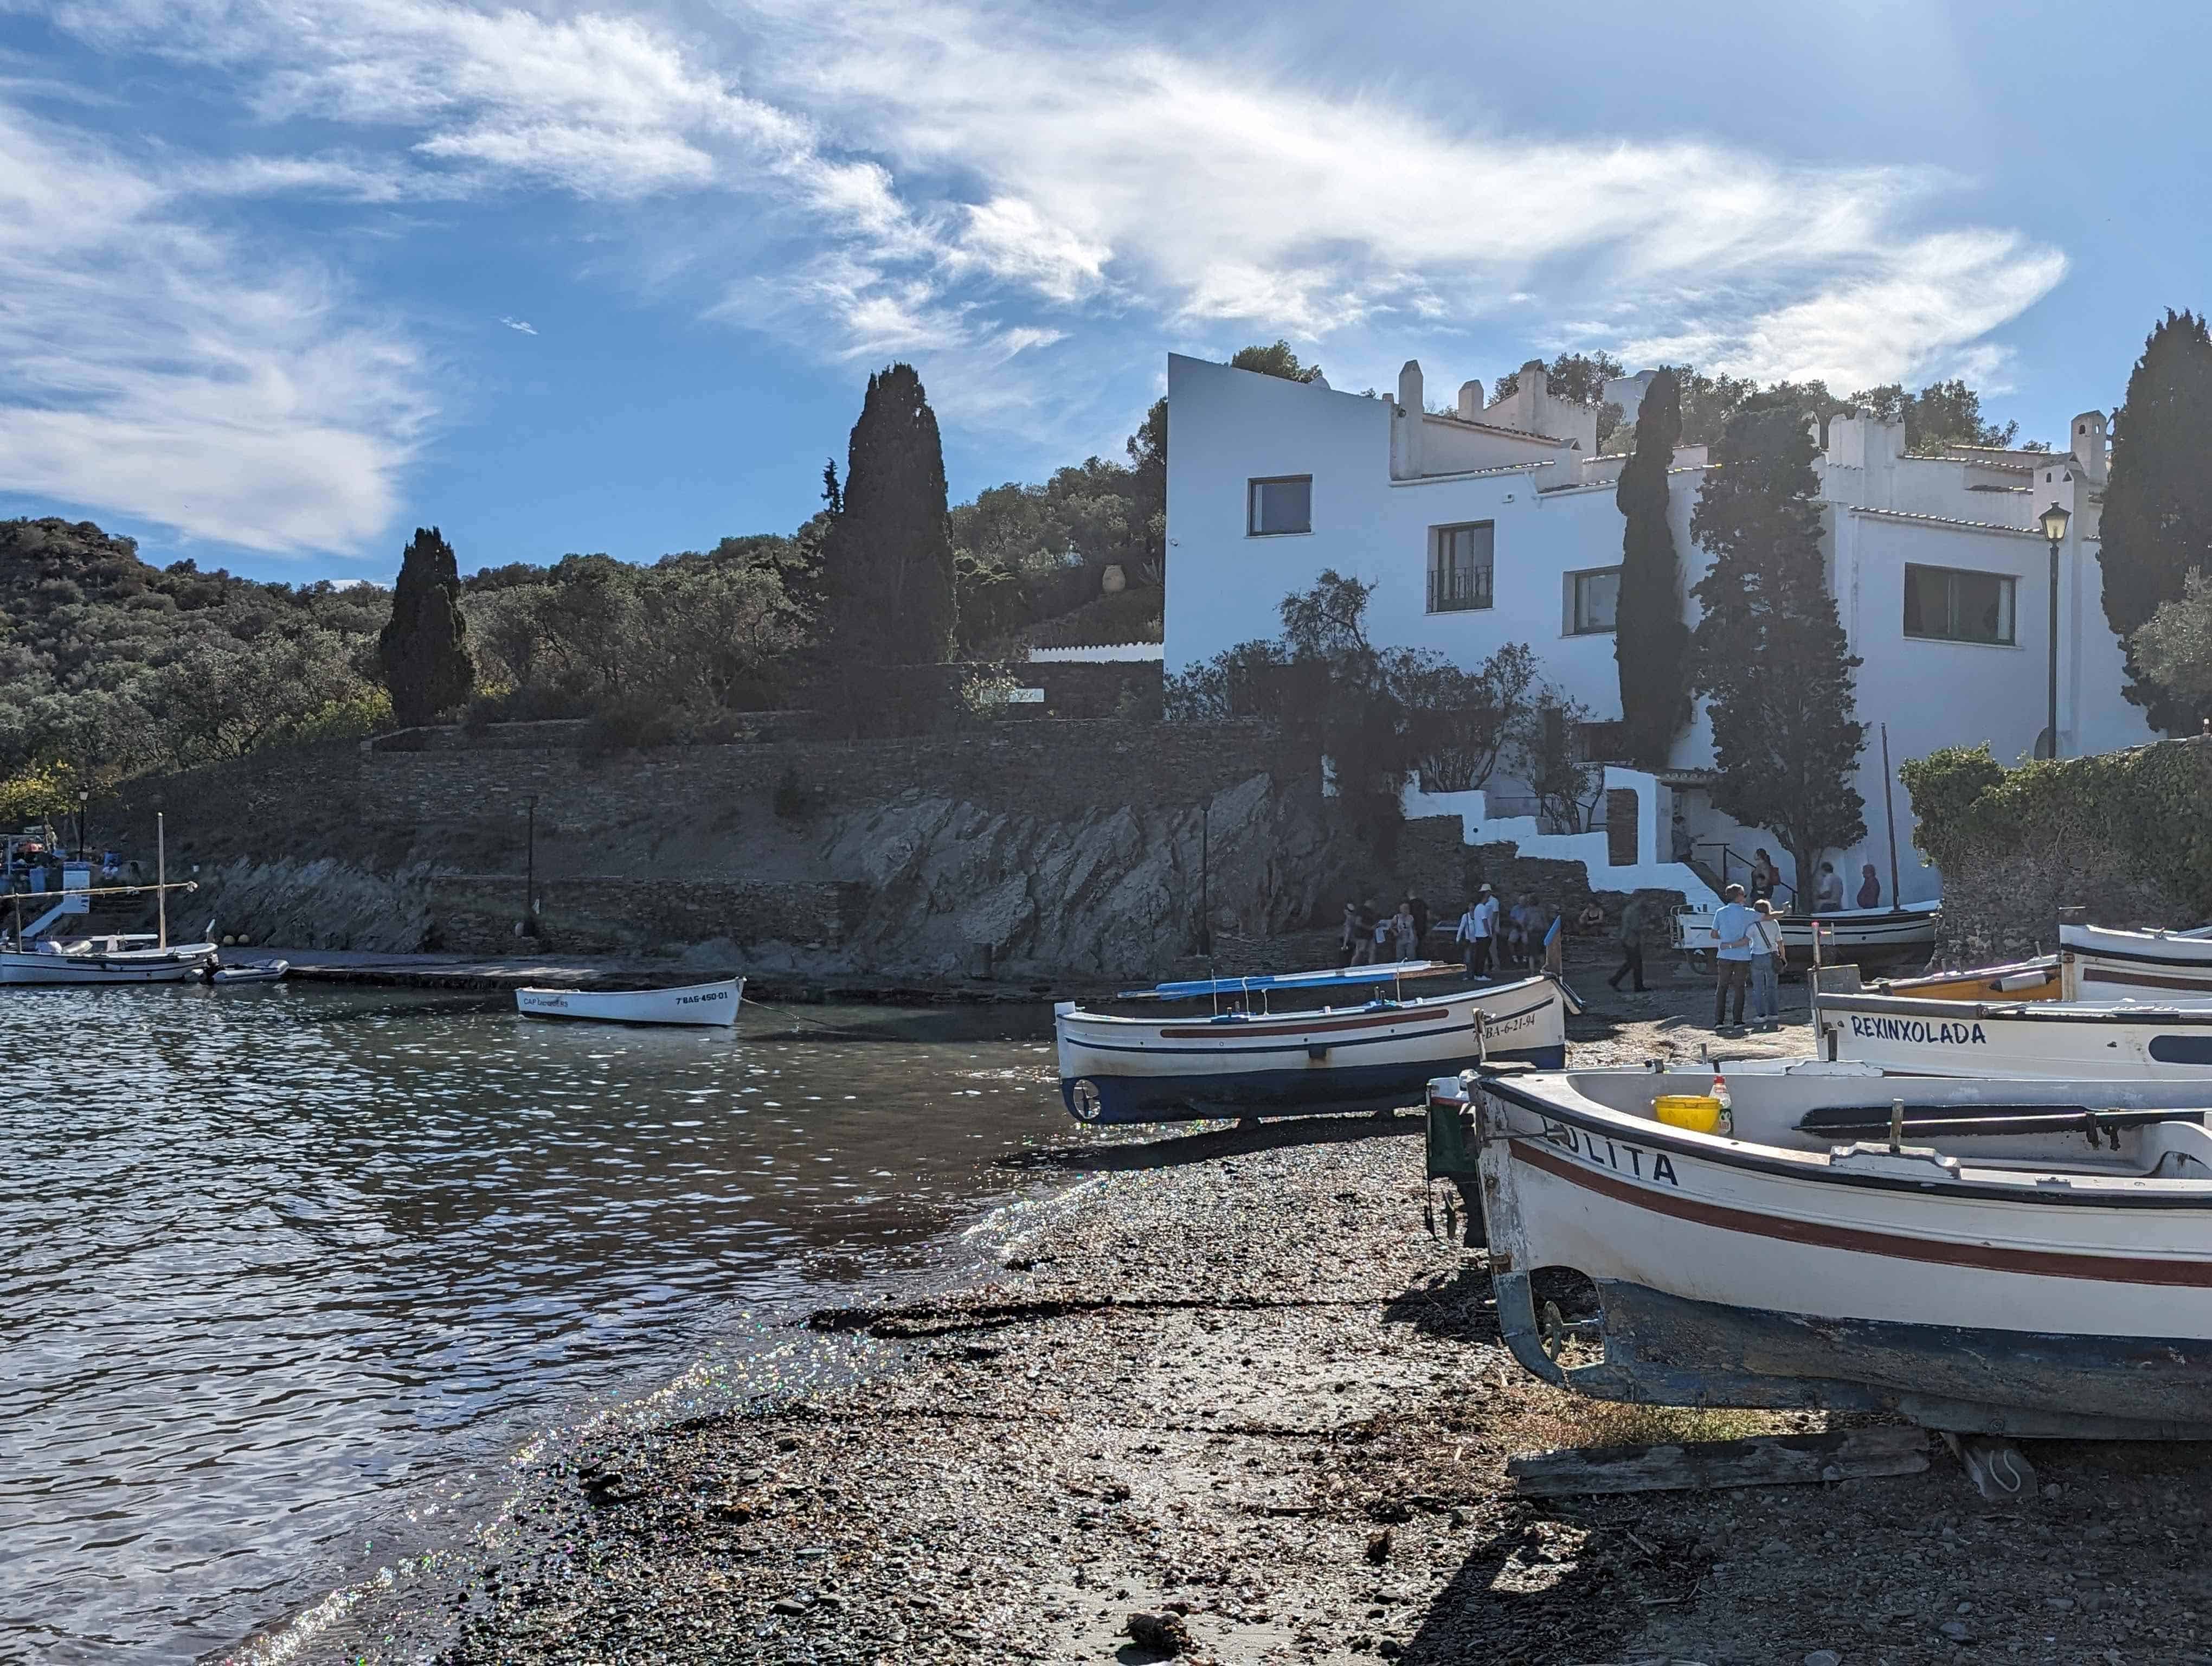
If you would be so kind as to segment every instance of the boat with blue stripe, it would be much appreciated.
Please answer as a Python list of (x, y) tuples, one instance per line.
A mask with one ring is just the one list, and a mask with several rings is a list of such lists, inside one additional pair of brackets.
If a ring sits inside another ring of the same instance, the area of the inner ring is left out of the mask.
[(1334, 970), (1168, 982), (1122, 994), (1116, 1002), (1196, 1008), (1171, 1015), (1117, 1013), (1064, 1001), (1054, 1008), (1062, 1098), (1072, 1116), (1085, 1122), (1142, 1122), (1381, 1110), (1421, 1103), (1429, 1079), (1488, 1061), (1522, 1059), (1547, 1070), (1564, 1067), (1565, 1018), (1578, 1008), (1563, 984), (1543, 974), (1501, 982), (1471, 982), (1460, 967), (1421, 960)]

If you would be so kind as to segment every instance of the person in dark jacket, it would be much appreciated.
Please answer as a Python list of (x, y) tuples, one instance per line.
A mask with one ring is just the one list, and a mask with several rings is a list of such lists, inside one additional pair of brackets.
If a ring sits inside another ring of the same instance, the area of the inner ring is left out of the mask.
[(1619, 930), (1623, 958), (1621, 965), (1608, 981), (1609, 986), (1618, 991), (1622, 977), (1632, 977), (1634, 992), (1646, 992), (1643, 969), (1643, 939), (1650, 915), (1650, 904), (1639, 894), (1632, 894), (1623, 909)]
[(1875, 865), (1869, 862), (1863, 865), (1862, 882), (1856, 895), (1856, 905), (1862, 909), (1874, 909), (1881, 905), (1881, 887)]

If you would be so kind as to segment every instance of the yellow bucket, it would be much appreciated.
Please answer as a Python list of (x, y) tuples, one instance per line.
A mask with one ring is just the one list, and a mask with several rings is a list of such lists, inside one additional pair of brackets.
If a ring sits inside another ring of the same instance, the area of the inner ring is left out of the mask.
[(1711, 1134), (1718, 1129), (1722, 1109), (1719, 1099), (1711, 1096), (1660, 1095), (1653, 1102), (1654, 1116), (1659, 1122), (1695, 1132)]

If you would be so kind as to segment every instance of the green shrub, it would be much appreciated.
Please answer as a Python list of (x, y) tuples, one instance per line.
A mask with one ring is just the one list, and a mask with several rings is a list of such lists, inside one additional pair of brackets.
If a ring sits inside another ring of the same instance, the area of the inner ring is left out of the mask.
[(1914, 842), (1941, 869), (1960, 873), (2022, 854), (2108, 850), (2122, 856), (2202, 913), (2212, 912), (2212, 827), (2203, 812), (2212, 793), (2212, 743), (2192, 738), (2075, 759), (2031, 762), (2008, 770), (1996, 763), (1986, 747), (1947, 749), (1900, 767), (1918, 824)]

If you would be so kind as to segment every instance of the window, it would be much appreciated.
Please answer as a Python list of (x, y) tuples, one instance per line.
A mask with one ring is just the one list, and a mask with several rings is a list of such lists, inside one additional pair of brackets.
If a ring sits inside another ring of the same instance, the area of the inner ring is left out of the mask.
[(1431, 528), (1427, 593), (1427, 611), (1435, 612), (1488, 609), (1492, 605), (1494, 522), (1485, 522)]
[(1249, 484), (1248, 536), (1262, 536), (1311, 532), (1311, 479), (1310, 476), (1252, 479)]
[(1616, 567), (1568, 574), (1566, 577), (1568, 588), (1568, 635), (1609, 633), (1614, 631), (1621, 569)]
[(2005, 645), (2014, 643), (2014, 578), (2003, 575), (1912, 565), (1905, 568), (1903, 629), (1907, 636)]

